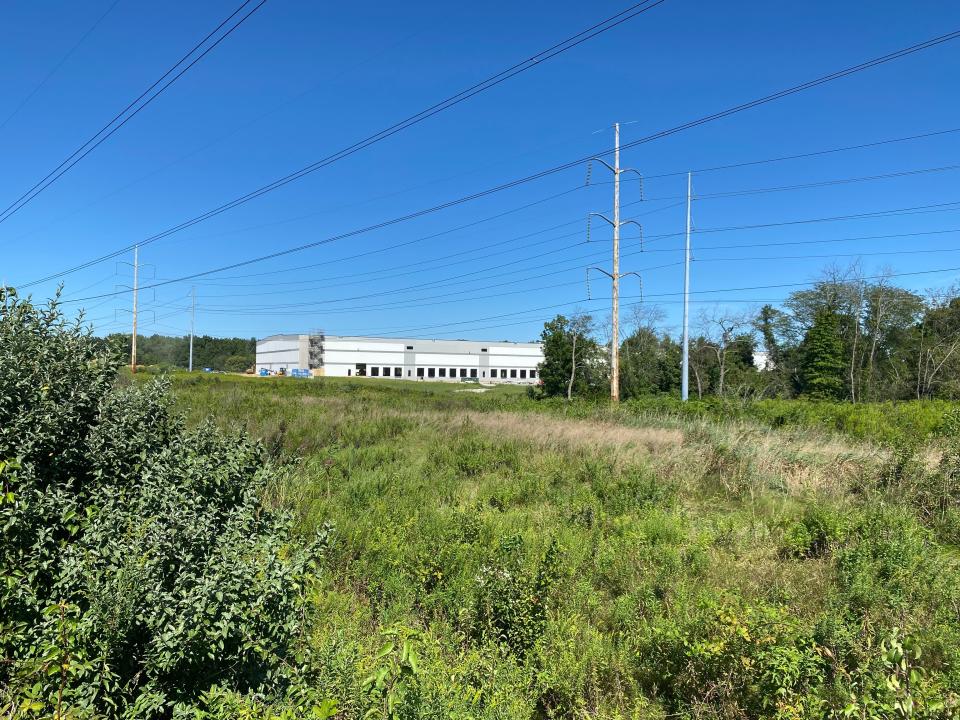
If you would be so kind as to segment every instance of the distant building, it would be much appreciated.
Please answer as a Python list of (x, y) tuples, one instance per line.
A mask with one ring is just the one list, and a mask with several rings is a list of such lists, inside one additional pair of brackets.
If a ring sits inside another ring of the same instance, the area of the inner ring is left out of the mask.
[(772, 370), (775, 368), (774, 364), (770, 358), (768, 351), (755, 351), (753, 354), (753, 363), (757, 370), (761, 371)]
[(431, 381), (450, 381), (473, 380), (490, 383), (534, 384), (538, 382), (538, 365), (544, 360), (540, 343), (491, 342), (458, 340), (405, 339), (339, 336), (316, 334), (271, 335), (256, 342), (256, 367), (259, 374), (300, 374), (308, 370), (312, 376), (345, 377), (373, 377)]

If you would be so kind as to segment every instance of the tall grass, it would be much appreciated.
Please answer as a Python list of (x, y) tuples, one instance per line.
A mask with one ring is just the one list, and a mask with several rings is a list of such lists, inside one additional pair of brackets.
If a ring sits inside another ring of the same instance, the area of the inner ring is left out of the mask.
[[(482, 395), (459, 392), (458, 386), (379, 381), (176, 377), (178, 403), (194, 423), (209, 415), (223, 426), (258, 436), (288, 465), (285, 480), (271, 490), (273, 501), (294, 508), (304, 541), (329, 521), (336, 528), (327, 567), (312, 602), (310, 629), (319, 660), (313, 671), (346, 717), (361, 717), (397, 691), (397, 717), (553, 717), (826, 717), (854, 711), (857, 717), (892, 717), (905, 701), (932, 717), (947, 717), (960, 689), (960, 588), (955, 551), (876, 481), (887, 468), (887, 453), (817, 428), (880, 440), (893, 428), (905, 433), (915, 412), (918, 436), (933, 429), (936, 407), (916, 407), (890, 420), (885, 409), (857, 409), (862, 426), (819, 422), (824, 406), (756, 404), (729, 423), (710, 420), (722, 408), (635, 402), (613, 410), (604, 404), (536, 402), (516, 388), (498, 388)], [(403, 636), (418, 655), (416, 670), (391, 661), (383, 639)], [(363, 681), (377, 672), (396, 672), (396, 682), (379, 687)], [(798, 427), (796, 433), (773, 430), (774, 425)], [(898, 685), (902, 666), (914, 674)]]

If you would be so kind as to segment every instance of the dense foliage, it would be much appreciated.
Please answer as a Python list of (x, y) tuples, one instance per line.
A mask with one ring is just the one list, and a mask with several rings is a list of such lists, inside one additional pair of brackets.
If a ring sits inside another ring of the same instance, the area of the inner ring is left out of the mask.
[[(244, 427), (305, 459), (284, 491), (306, 534), (330, 517), (339, 530), (317, 593), (320, 611), (313, 634), (319, 681), (336, 698), (342, 717), (474, 718), (764, 718), (955, 718), (960, 687), (960, 577), (954, 544), (960, 450), (953, 415), (942, 411), (933, 445), (883, 454), (805, 428), (795, 439), (787, 429), (769, 431), (749, 422), (720, 424), (626, 403), (614, 411), (607, 402), (532, 400), (517, 388), (502, 387), (478, 395), (439, 383), (183, 377), (177, 394), (197, 421), (212, 410), (224, 425)], [(807, 401), (797, 405), (862, 409), (872, 406)], [(944, 457), (933, 466), (921, 462), (929, 452)]]
[[(518, 386), (468, 393), (454, 385), (384, 380), (249, 378), (228, 375), (174, 374), (172, 407), (164, 380), (116, 374), (116, 362), (82, 329), (65, 324), (56, 310), (14, 301), (0, 321), (0, 712), (9, 717), (96, 718), (430, 718), (536, 720), (551, 718), (788, 720), (956, 718), (960, 707), (960, 413), (945, 401), (881, 404), (720, 398), (684, 405), (650, 395), (615, 406), (603, 401), (529, 398)], [(728, 383), (746, 354), (734, 323), (717, 357)], [(823, 432), (830, 416), (849, 433), (892, 442), (884, 449)]]
[[(221, 338), (202, 335), (194, 336), (193, 363), (195, 371), (207, 367), (220, 371), (233, 372), (245, 372), (255, 365), (256, 338)], [(138, 334), (137, 351), (138, 364), (146, 366), (158, 366), (162, 368), (187, 368), (189, 357), (189, 337), (175, 337), (158, 335), (142, 336)], [(127, 334), (112, 334), (105, 339), (107, 343), (125, 350), (124, 358), (129, 357), (131, 336)]]
[(541, 339), (545, 359), (539, 368), (540, 384), (547, 395), (592, 396), (603, 392), (608, 382), (607, 369), (598, 344), (591, 336), (593, 332), (592, 317), (581, 314), (576, 314), (570, 318), (560, 315), (545, 324)]
[[(739, 313), (720, 310), (701, 313), (692, 324), (690, 342), (690, 397), (803, 398), (860, 402), (917, 399), (960, 399), (960, 299), (957, 288), (923, 297), (879, 279), (865, 280), (856, 273), (831, 272), (809, 289), (793, 292), (779, 309), (767, 304), (758, 310)], [(641, 305), (620, 348), (620, 385), (623, 398), (655, 394), (680, 394), (680, 350), (678, 342), (650, 321), (657, 309)], [(567, 388), (559, 382), (563, 373), (553, 369), (568, 367), (572, 333), (561, 315), (544, 325), (544, 367), (556, 381), (543, 383), (545, 395), (565, 396)], [(606, 352), (598, 352), (593, 367), (597, 381), (588, 388), (577, 384), (572, 392), (585, 397), (602, 393)], [(580, 344), (596, 343), (588, 327)]]
[(8, 297), (0, 321), (0, 710), (7, 717), (181, 717), (250, 692), (284, 694), (295, 691), (306, 655), (302, 640), (305, 589), (318, 547), (292, 543), (288, 515), (263, 505), (264, 490), (276, 473), (259, 445), (206, 424), (189, 431), (171, 410), (165, 381), (141, 387), (116, 387), (117, 361), (80, 325), (67, 325), (55, 304), (42, 308)]

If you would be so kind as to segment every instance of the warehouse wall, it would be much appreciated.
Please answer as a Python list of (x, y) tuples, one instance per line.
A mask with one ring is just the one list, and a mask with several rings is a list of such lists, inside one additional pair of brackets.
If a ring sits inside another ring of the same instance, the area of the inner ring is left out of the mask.
[[(364, 338), (324, 336), (322, 368), (315, 368), (313, 373), (333, 377), (385, 377), (414, 380), (459, 381), (463, 378), (474, 378), (482, 382), (503, 382), (530, 384), (537, 382), (536, 367), (543, 359), (539, 344), (511, 344), (470, 341)], [(265, 369), (269, 372), (275, 372), (282, 368), (288, 372), (294, 369), (308, 369), (309, 335), (285, 335), (266, 338), (257, 342), (257, 370)]]
[(281, 369), (288, 370), (301, 367), (301, 336), (295, 335), (281, 335), (258, 340), (256, 350), (256, 368), (258, 373), (261, 369), (266, 369), (270, 372), (275, 372)]

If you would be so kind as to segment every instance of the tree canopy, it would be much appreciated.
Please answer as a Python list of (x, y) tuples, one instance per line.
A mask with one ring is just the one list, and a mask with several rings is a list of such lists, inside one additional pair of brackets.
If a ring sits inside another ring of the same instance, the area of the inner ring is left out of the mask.
[[(792, 293), (780, 308), (768, 304), (745, 312), (732, 312), (719, 307), (698, 317), (690, 337), (690, 384), (692, 396), (771, 397), (805, 397), (856, 402), (924, 398), (960, 399), (960, 290), (953, 288), (923, 295), (892, 285), (886, 278), (863, 279), (857, 272), (830, 269), (812, 287)], [(678, 338), (659, 325), (664, 314), (646, 305), (634, 313), (633, 326), (620, 344), (620, 383), (622, 397), (679, 393), (681, 349)], [(573, 337), (577, 337), (585, 370), (573, 382), (572, 395), (599, 394), (609, 372), (608, 348), (596, 339), (592, 322), (573, 331), (571, 321), (559, 315), (544, 326), (543, 392), (548, 395), (566, 395), (572, 368)]]

